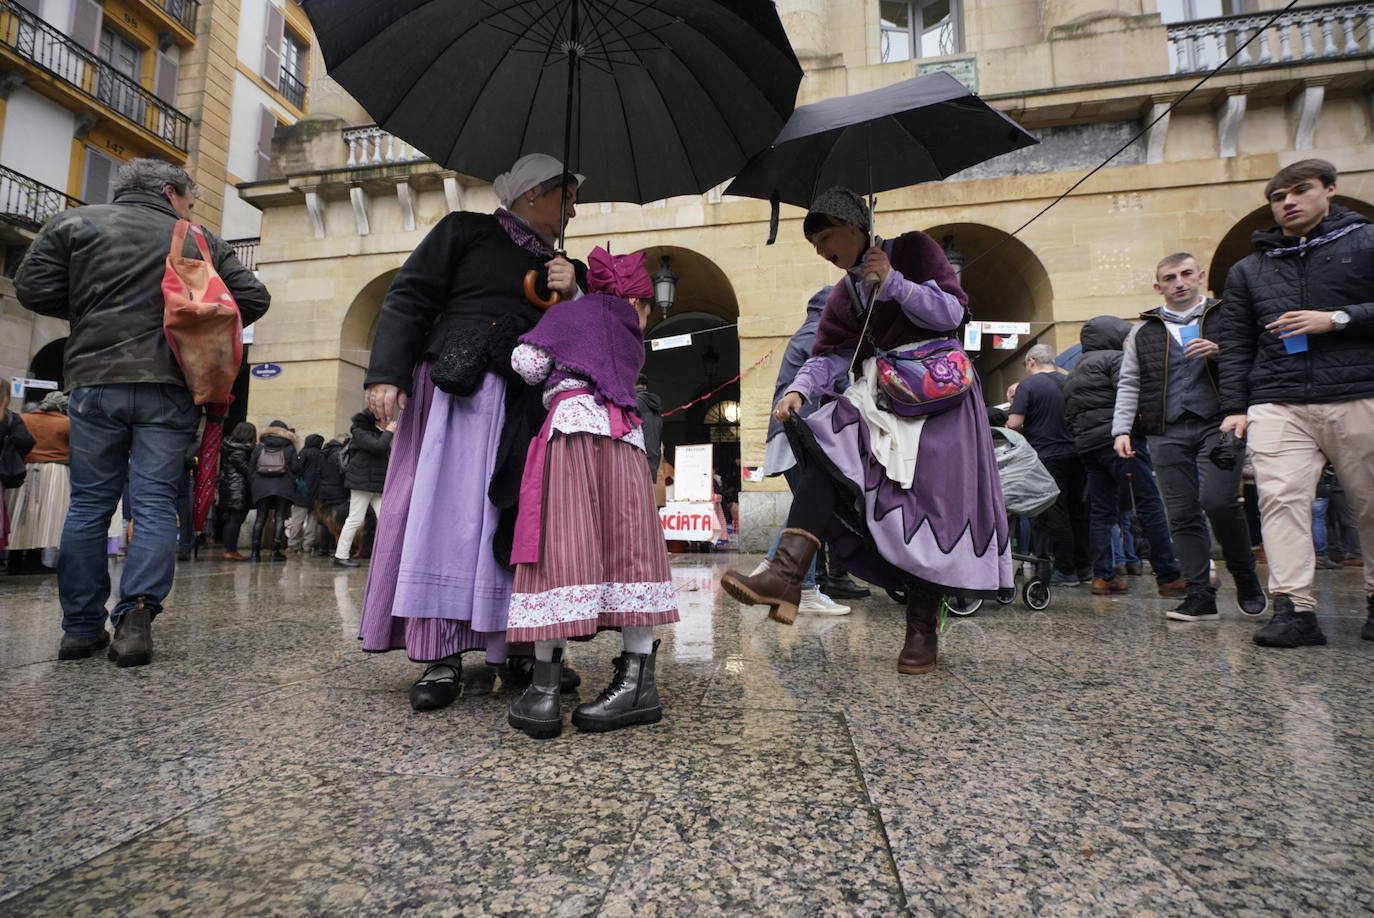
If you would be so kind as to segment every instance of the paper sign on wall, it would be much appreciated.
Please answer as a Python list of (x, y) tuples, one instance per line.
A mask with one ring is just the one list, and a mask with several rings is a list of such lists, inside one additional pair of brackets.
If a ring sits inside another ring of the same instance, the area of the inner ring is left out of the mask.
[(695, 445), (677, 446), (674, 457), (674, 498), (680, 501), (698, 501), (711, 502), (713, 493), (712, 486), (712, 444), (707, 444)]
[(654, 351), (658, 351), (688, 346), (692, 343), (692, 334), (680, 334), (682, 335), (668, 336), (650, 339), (651, 349)]
[(1030, 322), (991, 322), (985, 321), (981, 323), (983, 333), (991, 335), (1001, 335), (1005, 336), (1016, 335), (1030, 335)]
[(970, 322), (965, 326), (963, 342), (964, 351), (981, 351), (982, 333), (981, 323), (975, 322)]
[(659, 509), (659, 518), (666, 540), (700, 541), (714, 541), (717, 531), (717, 517), (714, 504), (709, 502), (687, 501), (673, 501)]

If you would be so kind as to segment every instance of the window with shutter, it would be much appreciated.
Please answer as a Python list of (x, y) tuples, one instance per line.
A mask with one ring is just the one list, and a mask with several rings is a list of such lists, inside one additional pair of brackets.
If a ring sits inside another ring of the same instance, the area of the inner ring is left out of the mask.
[(269, 3), (267, 7), (267, 23), (264, 48), (262, 77), (274, 88), (279, 87), (282, 61), (281, 54), (285, 30), (285, 21), (283, 11), (274, 4)]
[(160, 51), (157, 54), (155, 73), (154, 92), (159, 98), (175, 106), (179, 67), (179, 61)]
[(73, 7), (72, 26), (70, 32), (72, 38), (89, 51), (95, 53), (99, 51), (103, 19), (103, 8), (94, 0), (75, 0)]
[(112, 158), (91, 149), (87, 148), (85, 157), (82, 198), (86, 204), (105, 204), (111, 201), (111, 186), (118, 163)]
[(258, 139), (257, 161), (257, 171), (256, 180), (265, 180), (271, 177), (271, 158), (272, 138), (278, 123), (275, 113), (270, 109), (264, 106), (260, 112), (260, 123)]

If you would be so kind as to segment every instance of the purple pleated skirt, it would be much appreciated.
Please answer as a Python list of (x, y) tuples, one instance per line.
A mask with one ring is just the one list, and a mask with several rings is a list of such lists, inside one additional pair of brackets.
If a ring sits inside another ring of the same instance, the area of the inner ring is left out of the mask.
[(513, 575), (496, 561), (491, 548), (500, 513), (486, 498), (504, 418), (505, 381), (489, 372), (476, 392), (460, 398), (436, 389), (429, 377), (430, 364), (421, 363), (415, 370), (411, 397), (401, 415), (393, 442), (362, 611), (359, 637), (365, 651), (376, 652), (403, 649), (412, 660), (424, 663), (469, 650), (485, 650), (487, 663), (502, 664), (507, 656), (506, 629)]

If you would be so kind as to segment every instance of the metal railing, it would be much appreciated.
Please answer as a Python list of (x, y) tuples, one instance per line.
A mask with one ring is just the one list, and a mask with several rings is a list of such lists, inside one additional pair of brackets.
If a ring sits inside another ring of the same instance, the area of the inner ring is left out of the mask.
[(295, 75), (285, 68), (280, 70), (279, 89), (282, 95), (298, 109), (304, 111), (304, 104), (306, 92), (306, 87)]
[(12, 0), (0, 0), (0, 47), (29, 61), (56, 77), (83, 96), (115, 112), (142, 130), (184, 152), (188, 150), (189, 118), (169, 104)]
[(256, 271), (256, 253), (261, 237), (253, 237), (228, 240), (225, 240), (243, 265), (251, 271)]
[(0, 219), (35, 230), (54, 215), (66, 209), (81, 206), (83, 202), (57, 189), (10, 169), (0, 166)]
[(148, 1), (159, 7), (169, 14), (190, 32), (195, 33), (199, 0), (150, 0)]
[(345, 127), (342, 131), (343, 138), (348, 147), (349, 154), (346, 165), (350, 167), (364, 167), (398, 163), (411, 163), (429, 160), (427, 156), (409, 144), (374, 124)]
[(1236, 69), (1278, 63), (1327, 59), (1374, 53), (1374, 2), (1356, 2), (1294, 8), (1265, 28), (1273, 14), (1256, 14), (1222, 17), (1167, 25), (1172, 72), (1189, 73), (1213, 69), (1251, 36), (1258, 36), (1228, 65)]

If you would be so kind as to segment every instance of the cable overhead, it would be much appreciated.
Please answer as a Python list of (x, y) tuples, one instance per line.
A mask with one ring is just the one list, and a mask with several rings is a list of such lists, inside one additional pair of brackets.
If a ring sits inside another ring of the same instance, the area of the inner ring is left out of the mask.
[(1297, 0), (1291, 0), (1276, 12), (1265, 24), (1237, 46), (1234, 51), (1171, 104), (1124, 144), (1039, 211), (1009, 234), (1000, 239), (982, 253), (966, 262), (964, 271), (993, 252), (1009, 239), (1013, 238), (1050, 210), (1118, 156), (1148, 133), (1150, 129), (1170, 114), (1173, 110), (1229, 64), (1257, 38), (1266, 33), (1280, 17), (1296, 5)]

